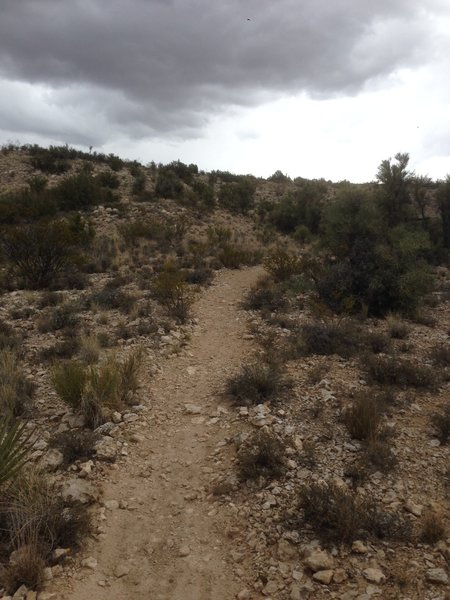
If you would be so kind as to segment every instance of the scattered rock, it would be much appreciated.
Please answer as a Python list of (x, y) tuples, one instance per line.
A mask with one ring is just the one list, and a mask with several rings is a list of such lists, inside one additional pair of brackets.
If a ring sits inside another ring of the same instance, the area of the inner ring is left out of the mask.
[(378, 584), (382, 582), (386, 579), (386, 577), (382, 571), (380, 569), (376, 568), (365, 568), (362, 573), (365, 579), (370, 582)]
[(53, 448), (49, 449), (42, 459), (42, 466), (46, 469), (53, 471), (62, 465), (64, 461), (63, 453), (57, 449)]
[(97, 568), (98, 564), (97, 560), (93, 557), (89, 557), (87, 558), (82, 560), (81, 563), (82, 567), (88, 568), (89, 569), (94, 570)]
[(129, 574), (130, 570), (129, 566), (125, 564), (120, 564), (115, 568), (114, 573), (115, 577), (120, 578), (121, 578)]
[(422, 505), (414, 503), (412, 500), (408, 500), (404, 505), (404, 509), (408, 512), (418, 517), (422, 515), (423, 507)]
[(333, 574), (334, 574), (333, 570), (327, 569), (329, 570), (324, 570), (318, 571), (312, 575), (314, 580), (326, 585), (330, 584), (333, 578)]
[(95, 446), (96, 454), (99, 459), (109, 462), (113, 462), (116, 460), (118, 451), (117, 444), (112, 437), (108, 436), (104, 436)]
[(321, 550), (315, 550), (317, 551), (312, 551), (310, 555), (305, 559), (305, 563), (311, 570), (315, 572), (323, 570), (328, 570), (332, 568), (334, 564), (333, 558), (326, 552)]
[(185, 404), (185, 412), (188, 414), (197, 415), (201, 414), (202, 410), (202, 407), (194, 404)]
[(359, 554), (363, 554), (367, 553), (368, 549), (366, 545), (361, 541), (357, 540), (353, 542), (352, 547), (352, 551)]
[(448, 583), (449, 579), (447, 574), (443, 568), (433, 568), (426, 571), (426, 580), (431, 583), (442, 584), (446, 585)]

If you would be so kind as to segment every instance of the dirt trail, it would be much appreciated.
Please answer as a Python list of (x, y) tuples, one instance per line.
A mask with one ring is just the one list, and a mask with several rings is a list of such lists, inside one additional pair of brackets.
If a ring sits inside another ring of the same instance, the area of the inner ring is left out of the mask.
[[(245, 316), (239, 309), (239, 301), (261, 273), (260, 267), (236, 271), (225, 271), (218, 274), (214, 284), (203, 293), (194, 310), (199, 323), (190, 343), (187, 355), (170, 359), (163, 363), (163, 371), (149, 382), (147, 423), (140, 430), (146, 439), (137, 445), (130, 445), (130, 455), (127, 461), (111, 474), (110, 481), (105, 487), (104, 499), (125, 502), (129, 508), (108, 511), (103, 539), (92, 547), (91, 554), (99, 563), (94, 571), (84, 570), (82, 578), (65, 597), (75, 600), (124, 600), (178, 600), (231, 600), (240, 589), (226, 556), (232, 542), (226, 539), (225, 531), (229, 524), (230, 514), (206, 497), (212, 474), (217, 471), (214, 461), (214, 451), (217, 443), (228, 434), (226, 420), (214, 418), (221, 403), (218, 393), (231, 370), (236, 368), (251, 350), (251, 342), (243, 339), (245, 332)], [(185, 404), (195, 404), (200, 410), (199, 414), (187, 414)]]

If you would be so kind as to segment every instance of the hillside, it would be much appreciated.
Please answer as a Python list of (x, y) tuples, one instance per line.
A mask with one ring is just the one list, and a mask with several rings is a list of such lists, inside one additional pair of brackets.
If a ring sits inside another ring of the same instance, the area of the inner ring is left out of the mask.
[(0, 154), (1, 297), (0, 302), (0, 477), (2, 542), (0, 546), (0, 598), (53, 598), (257, 599), (446, 598), (450, 556), (450, 404), (450, 278), (448, 257), (450, 198), (448, 182), (432, 182), (409, 173), (403, 154), (380, 165), (378, 182), (364, 185), (289, 179), (278, 171), (268, 180), (222, 172), (202, 173), (195, 164), (147, 165), (74, 149), (8, 146)]

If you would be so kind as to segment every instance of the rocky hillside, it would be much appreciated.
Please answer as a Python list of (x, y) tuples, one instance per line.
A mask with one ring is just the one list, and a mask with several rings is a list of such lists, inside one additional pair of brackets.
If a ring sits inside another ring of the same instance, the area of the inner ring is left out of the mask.
[(0, 584), (4, 598), (88, 598), (245, 598), (446, 599), (450, 553), (449, 493), (450, 385), (450, 275), (446, 265), (445, 186), (416, 180), (404, 173), (402, 197), (391, 195), (393, 170), (366, 186), (289, 179), (278, 172), (269, 180), (220, 172), (201, 173), (195, 164), (146, 165), (68, 148), (5, 147), (0, 155), (1, 296), (0, 301), (0, 478), (2, 531)]

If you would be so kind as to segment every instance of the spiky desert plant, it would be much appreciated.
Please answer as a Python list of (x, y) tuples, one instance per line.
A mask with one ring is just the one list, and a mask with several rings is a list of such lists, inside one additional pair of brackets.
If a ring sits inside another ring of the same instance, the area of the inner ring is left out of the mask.
[(33, 431), (25, 433), (26, 423), (12, 422), (8, 419), (3, 418), (0, 422), (0, 486), (14, 478), (24, 466), (28, 459), (29, 442)]

